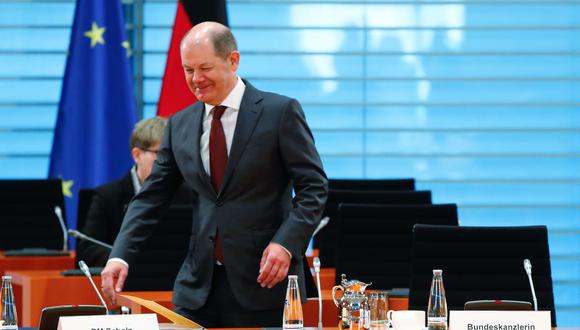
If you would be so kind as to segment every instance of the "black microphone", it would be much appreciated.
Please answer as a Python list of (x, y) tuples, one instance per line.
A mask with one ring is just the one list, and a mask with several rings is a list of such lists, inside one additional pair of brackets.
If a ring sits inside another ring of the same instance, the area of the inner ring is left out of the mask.
[(317, 281), (318, 299), (319, 308), (318, 327), (319, 330), (322, 330), (323, 326), (322, 321), (322, 296), (321, 292), (320, 275), (320, 269), (321, 263), (319, 257), (314, 257), (313, 262), (313, 264), (316, 276)]
[(89, 280), (98, 296), (108, 315), (109, 311), (108, 308), (103, 298), (100, 293), (91, 277), (91, 275), (88, 267), (84, 261), (80, 260), (78, 263), (79, 267), (81, 270)]
[(531, 290), (534, 306), (534, 311), (538, 311), (537, 301), (536, 294), (532, 278), (532, 267), (531, 263), (529, 259), (524, 259), (523, 263), (525, 271), (527, 275), (529, 282)]
[(96, 244), (106, 248), (108, 249), (112, 249), (114, 247), (111, 245), (103, 242), (86, 235), (76, 230), (72, 229), (68, 229), (68, 235), (70, 235), (78, 239), (89, 241)]
[(63, 243), (62, 252), (67, 252), (68, 254), (68, 239), (66, 226), (62, 215), (62, 211), (60, 207), (58, 205), (54, 207), (54, 212), (59, 221), (63, 235)]

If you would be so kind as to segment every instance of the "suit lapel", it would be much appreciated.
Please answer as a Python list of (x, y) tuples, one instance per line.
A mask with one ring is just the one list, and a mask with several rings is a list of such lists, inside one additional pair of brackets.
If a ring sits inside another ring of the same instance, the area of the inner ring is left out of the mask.
[(231, 148), (221, 189), (218, 195), (218, 198), (224, 190), (232, 176), (234, 171), (255, 128), (263, 108), (259, 102), (262, 100), (260, 92), (245, 80), (246, 88), (243, 96), (238, 115)]
[(186, 146), (190, 146), (192, 161), (193, 159), (193, 167), (204, 184), (208, 186), (210, 191), (214, 191), (214, 190), (211, 184), (211, 179), (205, 170), (201, 159), (200, 140), (203, 129), (202, 127), (203, 123), (203, 118), (205, 111), (204, 105), (202, 102), (198, 102), (193, 109), (190, 120), (190, 124), (185, 127), (192, 130), (190, 134), (185, 134), (186, 140)]

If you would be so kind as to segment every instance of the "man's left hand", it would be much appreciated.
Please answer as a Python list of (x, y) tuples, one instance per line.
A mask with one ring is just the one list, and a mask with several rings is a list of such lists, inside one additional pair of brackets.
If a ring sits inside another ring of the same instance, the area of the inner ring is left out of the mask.
[(263, 287), (271, 288), (282, 280), (286, 278), (290, 263), (290, 256), (280, 244), (274, 243), (270, 243), (266, 248), (263, 253), (260, 264), (260, 270), (257, 282)]

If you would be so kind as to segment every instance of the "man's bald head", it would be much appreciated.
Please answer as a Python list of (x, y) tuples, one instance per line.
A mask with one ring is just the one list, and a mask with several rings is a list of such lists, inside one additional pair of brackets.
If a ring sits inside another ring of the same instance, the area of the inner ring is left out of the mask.
[(225, 59), (232, 52), (237, 50), (237, 44), (235, 39), (229, 28), (222, 24), (215, 22), (202, 22), (191, 28), (183, 37), (181, 43), (181, 48), (187, 47), (205, 42), (210, 42), (213, 46), (215, 55), (223, 59)]

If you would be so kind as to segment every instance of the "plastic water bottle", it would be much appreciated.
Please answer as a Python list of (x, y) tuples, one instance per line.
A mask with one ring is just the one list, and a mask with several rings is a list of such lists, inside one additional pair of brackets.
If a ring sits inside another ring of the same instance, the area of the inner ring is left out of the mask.
[(298, 285), (298, 280), (297, 275), (288, 275), (288, 283), (283, 314), (283, 329), (303, 329), (303, 316), (300, 295)]
[(438, 269), (433, 270), (433, 275), (428, 306), (427, 317), (428, 330), (447, 330), (447, 305), (443, 283), (442, 274), (442, 270)]
[(2, 290), (1, 294), (2, 306), (2, 317), (0, 329), (9, 329), (11, 330), (18, 329), (17, 320), (17, 315), (16, 308), (14, 300), (13, 290), (11, 280), (12, 280), (11, 276), (7, 275), (2, 277)]

